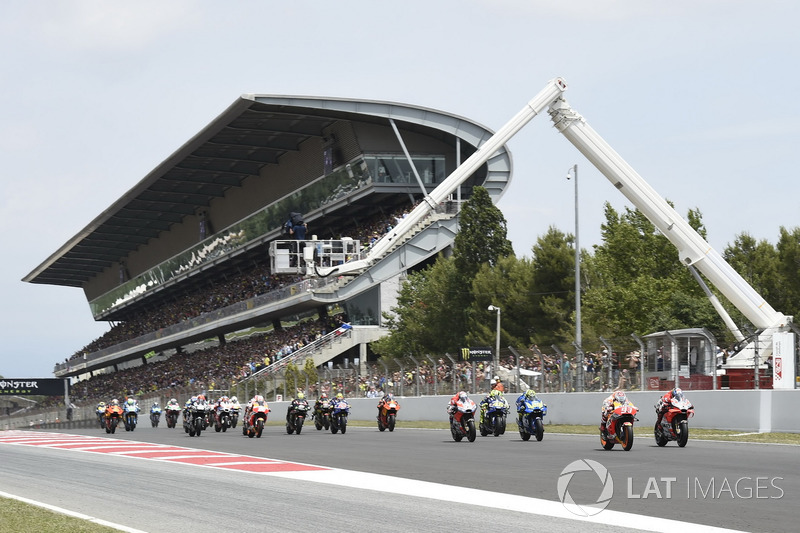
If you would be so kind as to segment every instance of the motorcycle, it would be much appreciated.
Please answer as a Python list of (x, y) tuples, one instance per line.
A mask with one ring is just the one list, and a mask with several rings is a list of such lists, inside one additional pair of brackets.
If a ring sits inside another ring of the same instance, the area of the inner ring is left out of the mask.
[(621, 444), (625, 451), (629, 451), (633, 447), (634, 438), (633, 423), (637, 420), (635, 416), (639, 409), (631, 403), (620, 404), (615, 402), (614, 411), (610, 414), (606, 423), (605, 430), (601, 430), (600, 434), (601, 444), (605, 450), (611, 450), (617, 443)]
[(387, 401), (386, 401), (381, 405), (377, 419), (379, 431), (383, 432), (387, 429), (391, 432), (395, 429), (397, 412), (400, 410), (400, 404), (396, 400), (392, 399)]
[(206, 406), (205, 402), (198, 402), (189, 406), (184, 413), (184, 430), (190, 437), (197, 436), (199, 437), (205, 428)]
[(474, 442), (476, 438), (476, 429), (475, 425), (474, 414), (477, 409), (475, 402), (467, 397), (466, 401), (459, 400), (450, 416), (451, 433), (455, 441), (460, 442), (466, 436), (469, 442)]
[(333, 434), (336, 434), (339, 430), (342, 434), (346, 434), (347, 424), (347, 420), (349, 413), (350, 406), (345, 400), (339, 399), (333, 399), (333, 406), (330, 418), (330, 429)]
[(533, 434), (537, 441), (542, 441), (544, 431), (543, 418), (547, 412), (547, 406), (538, 398), (531, 399), (525, 398), (517, 420), (518, 427), (520, 435), (523, 441), (528, 441)]
[(656, 443), (659, 447), (665, 446), (668, 441), (677, 441), (678, 447), (685, 447), (688, 442), (689, 434), (688, 419), (694, 415), (694, 409), (691, 403), (685, 397), (680, 399), (672, 398), (671, 404), (663, 416), (660, 423), (657, 421), (654, 427), (654, 432)]
[(165, 419), (167, 424), (167, 428), (175, 428), (177, 424), (178, 419), (181, 412), (181, 409), (179, 405), (168, 405), (166, 409)]
[(255, 403), (246, 414), (246, 415), (243, 421), (243, 435), (247, 435), (250, 438), (256, 437), (261, 438), (265, 423), (266, 423), (270, 410), (266, 402), (261, 403)]
[(317, 430), (330, 429), (332, 405), (330, 400), (326, 399), (319, 402), (315, 409), (313, 416), (314, 423)]
[(154, 427), (158, 427), (159, 424), (162, 411), (160, 407), (158, 408), (152, 408), (151, 411), (150, 416), (151, 426)]
[(123, 420), (126, 431), (134, 431), (138, 420), (138, 407), (135, 405), (130, 405), (126, 403), (124, 405), (124, 411)]
[(486, 436), (490, 433), (497, 437), (505, 432), (506, 426), (507, 416), (509, 409), (508, 401), (502, 396), (497, 397), (490, 397), (483, 418), (483, 423), (480, 424), (480, 432), (481, 436)]
[(123, 411), (121, 407), (117, 405), (109, 405), (106, 409), (104, 417), (105, 417), (105, 427), (106, 433), (115, 433), (116, 428), (120, 421), (123, 417)]
[(216, 432), (226, 432), (229, 427), (232, 427), (231, 412), (231, 402), (221, 402), (215, 413), (214, 420), (214, 428)]
[(204, 415), (203, 420), (203, 428), (204, 430), (211, 426), (214, 426), (214, 420), (215, 416), (213, 406), (210, 402), (206, 402)]
[(105, 415), (106, 409), (104, 408), (100, 408), (96, 409), (96, 414), (100, 428), (104, 429), (106, 428), (106, 424)]
[(310, 407), (306, 401), (303, 401), (292, 407), (291, 411), (289, 412), (286, 424), (286, 430), (288, 434), (297, 433), (298, 435), (301, 433), (305, 418)]
[(231, 428), (237, 428), (241, 407), (239, 401), (234, 401), (236, 402), (231, 402)]

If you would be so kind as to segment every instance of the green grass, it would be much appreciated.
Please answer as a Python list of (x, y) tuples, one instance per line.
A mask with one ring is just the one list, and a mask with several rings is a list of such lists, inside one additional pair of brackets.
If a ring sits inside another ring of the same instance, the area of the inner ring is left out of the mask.
[(0, 497), (0, 530), (4, 533), (26, 533), (30, 532), (49, 533), (109, 533), (118, 532), (118, 530), (82, 519), (65, 515), (13, 499)]
[[(787, 444), (800, 445), (800, 434), (794, 433), (745, 433), (736, 431), (690, 428), (690, 439), (705, 440), (718, 440), (722, 441)], [(598, 435), (598, 426), (580, 425), (546, 424), (545, 431), (552, 433)], [(445, 421), (409, 421), (397, 420), (397, 428), (448, 429), (450, 425)], [(376, 421), (348, 420), (348, 426), (357, 427), (377, 427)], [(266, 425), (283, 425), (284, 421), (271, 421)], [(509, 429), (516, 431), (516, 426), (509, 426)], [(652, 431), (649, 427), (648, 435), (652, 436)]]

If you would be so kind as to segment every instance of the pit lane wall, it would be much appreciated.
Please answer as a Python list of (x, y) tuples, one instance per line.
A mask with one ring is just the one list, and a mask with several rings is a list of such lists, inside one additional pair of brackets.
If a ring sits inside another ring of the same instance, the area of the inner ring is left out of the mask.
[[(800, 390), (732, 390), (728, 391), (686, 391), (686, 395), (695, 407), (695, 415), (690, 421), (690, 427), (748, 432), (783, 432), (800, 433)], [(544, 420), (546, 424), (599, 425), (602, 401), (608, 393), (542, 393), (538, 395), (548, 406), (548, 413)], [(447, 421), (446, 407), (450, 396), (426, 396), (422, 397), (396, 397), (402, 406), (397, 416), (399, 421)], [(628, 392), (628, 397), (640, 410), (637, 416), (639, 426), (652, 428), (656, 420), (654, 406), (661, 395), (658, 391)], [(374, 420), (377, 414), (377, 399), (349, 398), (351, 406), (351, 420)], [(285, 415), (287, 402), (269, 402), (272, 412), (270, 418)], [(513, 409), (517, 394), (506, 394), (507, 398)], [(477, 404), (482, 395), (472, 395)]]

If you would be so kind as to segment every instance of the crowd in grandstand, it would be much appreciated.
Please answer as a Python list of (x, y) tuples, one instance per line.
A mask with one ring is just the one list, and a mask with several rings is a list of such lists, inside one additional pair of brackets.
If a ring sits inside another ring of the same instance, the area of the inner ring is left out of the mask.
[[(275, 275), (270, 273), (268, 263), (265, 261), (258, 264), (254, 263), (249, 270), (243, 270), (235, 278), (220, 280), (212, 285), (197, 287), (178, 298), (142, 313), (128, 320), (114, 324), (108, 332), (76, 352), (68, 359), (77, 359), (84, 356), (183, 321), (283, 287), (300, 280), (296, 275)], [(351, 236), (362, 243), (367, 248), (396, 224), (414, 206), (406, 206), (386, 215), (377, 216), (361, 224), (343, 228), (342, 235)]]

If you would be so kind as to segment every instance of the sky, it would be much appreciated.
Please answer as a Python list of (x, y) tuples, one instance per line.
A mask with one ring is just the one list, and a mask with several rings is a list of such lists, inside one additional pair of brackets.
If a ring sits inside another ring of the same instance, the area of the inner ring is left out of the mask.
[[(24, 283), (23, 278), (243, 94), (306, 95), (393, 101), (432, 108), (469, 118), (493, 130), (498, 130), (555, 76), (568, 81), (567, 100), (622, 157), (684, 216), (690, 208), (701, 211), (711, 245), (721, 252), (743, 232), (776, 244), (780, 228), (800, 227), (795, 159), (800, 138), (800, 31), (800, 2), (782, 1), (518, 0), (366, 1), (164, 1), (7, 0), (0, 4), (0, 215), (0, 260), (0, 375), (7, 377), (52, 377), (52, 367), (110, 329), (94, 321), (81, 289)], [(620, 210), (631, 206), (551, 124), (547, 115), (536, 117), (507, 144), (513, 159), (513, 180), (498, 205), (508, 221), (508, 235), (518, 255), (530, 256), (533, 245), (552, 226), (568, 234), (575, 231), (575, 181), (565, 179), (568, 169), (578, 164), (579, 239), (585, 250), (599, 243), (605, 202)]]

